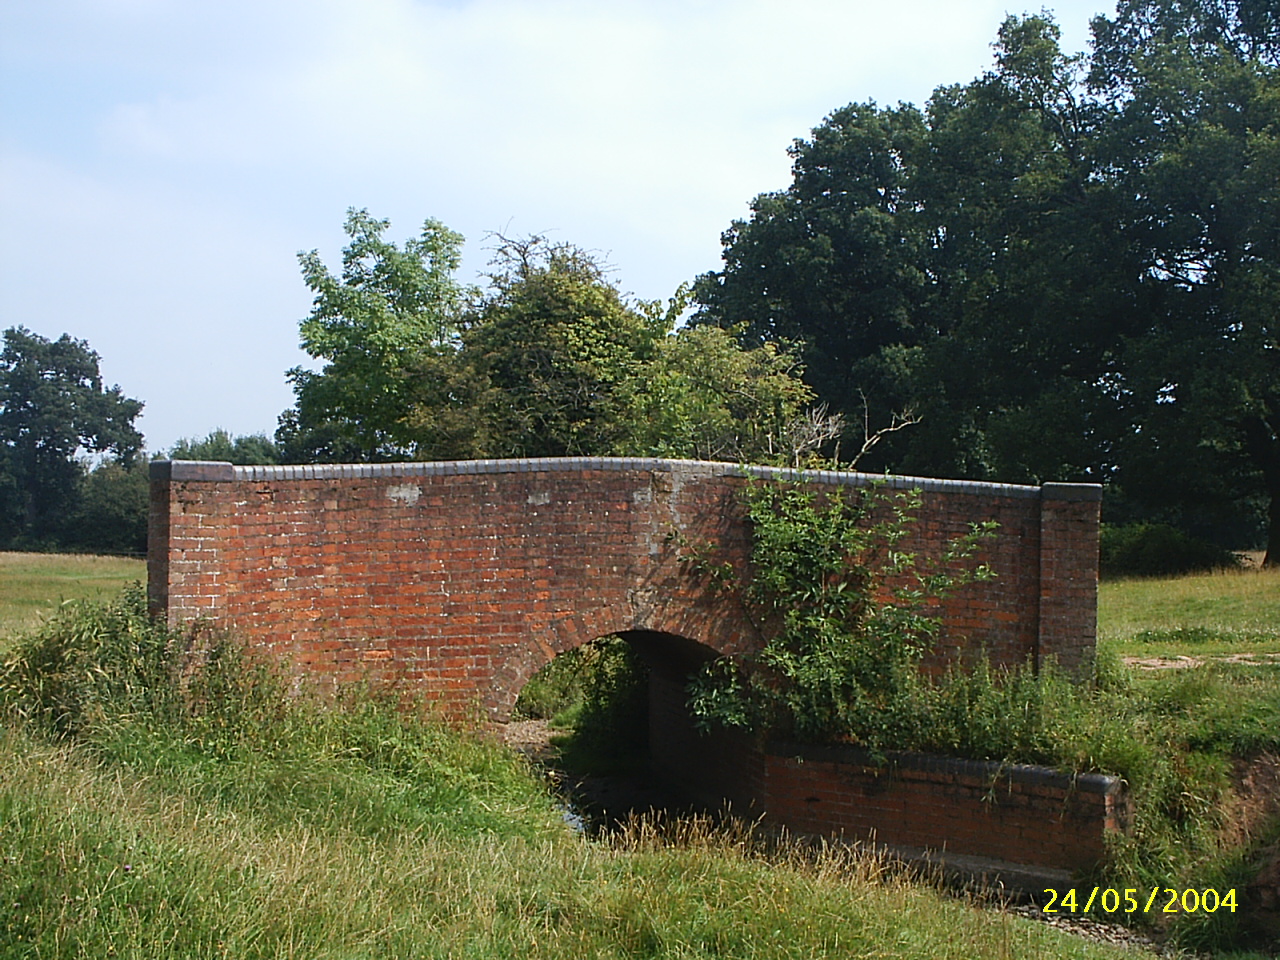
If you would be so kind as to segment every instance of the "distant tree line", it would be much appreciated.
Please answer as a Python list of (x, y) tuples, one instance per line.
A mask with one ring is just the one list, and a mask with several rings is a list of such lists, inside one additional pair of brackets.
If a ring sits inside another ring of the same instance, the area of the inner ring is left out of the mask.
[[(462, 238), (434, 219), (401, 246), (386, 239), (389, 222), (349, 210), (341, 270), (333, 274), (314, 250), (299, 257), (314, 306), (300, 326), (302, 346), (320, 367), (288, 371), (297, 402), (281, 416), (274, 439), (215, 434), (176, 445), (169, 456), (242, 462), (359, 462), (413, 459), (620, 454), (799, 463), (819, 454), (861, 459), (862, 469), (1016, 482), (1093, 481), (1107, 485), (1106, 520), (1167, 524), (1238, 548), (1264, 538), (1271, 562), (1280, 557), (1280, 18), (1274, 0), (1121, 0), (1113, 17), (1095, 17), (1089, 55), (1066, 55), (1050, 15), (1009, 17), (998, 32), (994, 68), (969, 84), (939, 87), (924, 107), (849, 104), (793, 145), (792, 185), (758, 197), (723, 236), (723, 266), (661, 303), (629, 299), (590, 252), (543, 238), (496, 238), (486, 285), (470, 289), (457, 281)], [(140, 547), (146, 493), (134, 420), (142, 405), (102, 386), (92, 350), (66, 336), (52, 343), (17, 327), (7, 332), (0, 372), (0, 546)]]
[[(4, 331), (0, 363), (0, 549), (33, 550), (62, 550), (142, 556), (146, 551), (149, 480), (142, 435), (133, 424), (143, 408), (142, 402), (124, 396), (119, 386), (106, 387), (101, 378), (98, 355), (84, 342), (65, 334), (53, 342), (19, 326)], [(201, 441), (181, 440), (167, 455), (179, 459), (229, 460), (239, 463), (277, 462), (275, 445), (267, 436), (231, 437), (220, 429)]]

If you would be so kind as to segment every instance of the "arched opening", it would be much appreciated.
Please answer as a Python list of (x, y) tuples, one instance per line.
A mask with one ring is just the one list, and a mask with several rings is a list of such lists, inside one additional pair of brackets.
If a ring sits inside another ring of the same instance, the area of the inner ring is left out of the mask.
[(686, 685), (694, 672), (717, 654), (712, 649), (687, 637), (652, 631), (629, 631), (598, 639), (558, 655), (536, 672), (521, 689), (508, 729), (508, 741), (545, 767), (571, 809), (591, 831), (606, 828), (633, 812), (749, 810), (759, 754), (749, 736), (723, 731), (700, 733), (687, 707)]

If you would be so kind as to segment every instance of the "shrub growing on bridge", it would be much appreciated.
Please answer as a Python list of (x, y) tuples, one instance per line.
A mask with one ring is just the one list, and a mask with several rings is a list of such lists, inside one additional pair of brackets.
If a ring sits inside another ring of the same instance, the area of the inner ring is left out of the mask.
[(925, 558), (902, 548), (921, 500), (916, 491), (887, 495), (880, 487), (819, 489), (800, 483), (749, 485), (744, 498), (753, 538), (750, 572), (742, 578), (713, 563), (710, 551), (694, 551), (692, 564), (737, 592), (770, 639), (760, 653), (748, 659), (714, 661), (692, 682), (691, 707), (702, 723), (765, 728), (810, 740), (855, 740), (875, 749), (917, 740), (921, 725), (920, 701), (926, 690), (917, 670), (922, 655), (939, 632), (936, 603), (962, 585), (995, 576), (986, 564), (967, 564), (983, 538), (994, 534), (995, 522), (973, 523), (967, 533), (949, 542), (939, 557)]

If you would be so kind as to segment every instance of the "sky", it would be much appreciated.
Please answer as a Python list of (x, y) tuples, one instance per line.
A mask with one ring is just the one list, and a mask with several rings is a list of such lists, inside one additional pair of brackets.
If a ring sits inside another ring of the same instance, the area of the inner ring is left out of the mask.
[[(787, 147), (848, 102), (924, 103), (937, 85), (969, 82), (992, 65), (991, 44), (1005, 15), (1040, 11), (1040, 5), (962, 0), (220, 0), (0, 0), (0, 329), (21, 325), (52, 340), (66, 332), (98, 352), (105, 381), (147, 404), (138, 424), (152, 453), (221, 428), (236, 434), (273, 433), (279, 413), (293, 403), (286, 370), (315, 364), (298, 348), (298, 324), (311, 308), (296, 256), (314, 248), (338, 271), (348, 207), (392, 221), (387, 239), (403, 242), (434, 217), (467, 237), (460, 280), (476, 283), (491, 256), (493, 237), (541, 234), (591, 250), (613, 267), (617, 286), (640, 299), (666, 299), (680, 283), (720, 267), (720, 235), (757, 194), (786, 188), (791, 175)], [(1044, 4), (1056, 16), (1067, 52), (1087, 49), (1089, 17), (1114, 9), (1104, 0), (1060, 0)]]

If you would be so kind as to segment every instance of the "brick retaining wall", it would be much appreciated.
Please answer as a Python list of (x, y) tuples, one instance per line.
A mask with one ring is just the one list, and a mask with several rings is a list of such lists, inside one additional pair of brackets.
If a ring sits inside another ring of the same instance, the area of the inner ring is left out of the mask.
[(890, 846), (922, 847), (942, 852), (1059, 869), (1086, 870), (1102, 858), (1106, 833), (1127, 828), (1130, 811), (1127, 791), (1121, 780), (1097, 774), (1069, 775), (1041, 767), (968, 761), (906, 753), (889, 753), (887, 765), (876, 765), (865, 752), (855, 747), (770, 744), (763, 754), (761, 808), (772, 818), (799, 832), (873, 841)]
[(1072, 776), (1041, 767), (969, 761), (892, 751), (877, 765), (862, 748), (758, 741), (741, 733), (720, 730), (709, 736), (698, 735), (686, 707), (683, 683), (666, 674), (651, 677), (650, 698), (651, 763), (654, 773), (685, 800), (712, 811), (724, 807), (769, 827), (785, 826), (790, 832), (904, 848), (1061, 870), (1086, 870), (1102, 858), (1107, 833), (1127, 829), (1130, 815), (1129, 796), (1122, 780), (1095, 774)]

